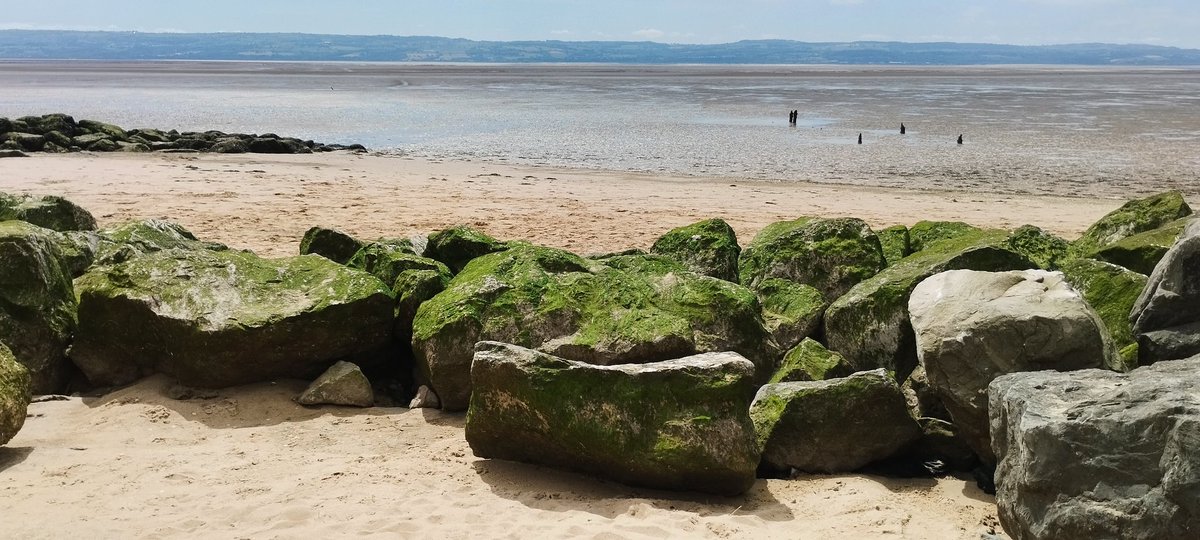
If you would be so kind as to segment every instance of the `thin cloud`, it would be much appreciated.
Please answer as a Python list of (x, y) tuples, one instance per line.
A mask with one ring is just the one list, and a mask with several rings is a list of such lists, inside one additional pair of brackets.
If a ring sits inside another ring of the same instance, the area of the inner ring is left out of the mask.
[(633, 36), (643, 39), (649, 40), (658, 39), (663, 37), (667, 34), (659, 29), (644, 29), (633, 32)]

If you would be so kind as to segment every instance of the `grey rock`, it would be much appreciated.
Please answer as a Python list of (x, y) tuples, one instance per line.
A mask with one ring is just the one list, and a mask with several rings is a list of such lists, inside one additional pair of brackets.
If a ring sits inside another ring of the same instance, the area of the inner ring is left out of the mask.
[(1133, 324), (1132, 330), (1139, 343), (1139, 363), (1146, 365), (1162, 360), (1183, 358), (1200, 353), (1200, 339), (1197, 335), (1197, 330), (1200, 325), (1200, 220), (1194, 220), (1186, 229), (1155, 268), (1145, 289), (1134, 304), (1130, 317)]
[(297, 398), (297, 402), (303, 405), (337, 405), (361, 407), (370, 407), (374, 405), (374, 395), (370, 382), (357, 365), (349, 362), (339, 361), (332, 366), (308, 386), (304, 392)]
[(909, 309), (916, 338), (919, 359), (924, 366), (930, 382), (964, 438), (987, 465), (995, 462), (989, 439), (986, 389), (991, 381), (1001, 375), (1020, 371), (1085, 369), (1119, 364), (1103, 323), (1078, 292), (1067, 283), (1061, 273), (1032, 270), (993, 273), (954, 269), (931, 277), (916, 286), (909, 300)]
[(749, 410), (762, 451), (762, 464), (769, 469), (782, 472), (792, 469), (809, 472), (828, 473), (853, 471), (897, 453), (919, 438), (922, 432), (917, 422), (909, 413), (899, 387), (892, 376), (882, 369), (852, 374), (848, 377), (819, 381), (768, 384), (759, 389)]
[(755, 366), (735, 353), (712, 353), (651, 364), (599, 366), (566, 360), (516, 346), (491, 342), (478, 343), (471, 373), (474, 390), (466, 423), (466, 438), (476, 456), (536, 463), (589, 473), (625, 483), (662, 489), (699, 491), (728, 495), (743, 494), (754, 482), (758, 458), (753, 426), (747, 413)]
[(7, 444), (17, 433), (22, 427), (26, 419), (27, 408), (31, 401), (31, 379), (27, 369), (15, 359), (12, 353), (4, 344), (0, 342), (0, 445)]
[(425, 385), (420, 385), (415, 395), (408, 405), (409, 409), (424, 408), (431, 408), (436, 409), (441, 408), (441, 403), (436, 393), (429, 387)]
[(312, 227), (305, 232), (300, 244), (299, 251), (300, 255), (311, 254), (317, 254), (340, 264), (347, 264), (366, 243), (340, 230), (321, 227)]
[(989, 387), (992, 442), (998, 461), (995, 475), (999, 518), (1006, 532), (1016, 540), (1073, 538), (1139, 540), (1177, 540), (1200, 538), (1200, 356), (1186, 360), (1162, 362), (1123, 374), (1103, 370), (1021, 373), (998, 377)]
[(74, 203), (60, 196), (52, 196), (10, 195), (0, 191), (0, 220), (14, 219), (31, 223), (40, 227), (62, 232), (95, 230), (97, 226), (95, 218), (86, 210)]

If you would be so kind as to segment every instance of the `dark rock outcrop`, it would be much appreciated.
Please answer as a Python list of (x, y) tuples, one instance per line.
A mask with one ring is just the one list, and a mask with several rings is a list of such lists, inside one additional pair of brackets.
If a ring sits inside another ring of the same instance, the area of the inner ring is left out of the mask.
[(0, 445), (6, 444), (14, 437), (24, 424), (31, 399), (31, 379), (28, 371), (21, 363), (17, 362), (11, 351), (6, 347), (4, 343), (0, 342)]
[(792, 221), (774, 223), (763, 229), (743, 251), (739, 262), (741, 283), (754, 289), (766, 279), (779, 278), (814, 287), (830, 301), (839, 297), (856, 284), (873, 276), (885, 266), (883, 251), (878, 237), (864, 221), (853, 218), (824, 219), (820, 218), (802, 218)]
[(738, 261), (741, 250), (734, 230), (722, 219), (710, 219), (669, 231), (657, 239), (651, 248), (650, 253), (665, 256), (676, 260), (695, 273), (738, 283)]
[(1135, 303), (1131, 313), (1132, 329), (1138, 341), (1139, 363), (1146, 365), (1162, 360), (1185, 358), (1200, 353), (1200, 220), (1194, 220), (1158, 264), (1151, 275), (1146, 287)]
[(299, 250), (299, 255), (313, 254), (320, 255), (337, 263), (345, 265), (367, 244), (345, 232), (335, 229), (320, 227), (312, 227), (305, 232), (300, 243)]
[(97, 223), (94, 217), (86, 210), (65, 198), (57, 196), (48, 196), (12, 195), (0, 192), (0, 220), (21, 220), (45, 228), (61, 232), (70, 231), (88, 231), (97, 229)]

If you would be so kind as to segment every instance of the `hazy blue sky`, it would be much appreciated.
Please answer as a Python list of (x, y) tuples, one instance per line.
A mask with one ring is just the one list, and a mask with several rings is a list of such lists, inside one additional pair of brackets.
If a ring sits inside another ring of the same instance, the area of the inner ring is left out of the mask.
[(809, 41), (895, 40), (900, 41), (949, 41), (1036, 44), (1084, 42), (1143, 43), (1200, 48), (1200, 0), (441, 0), (437, 1), (229, 0), (170, 1), (162, 0), (37, 0), (7, 1), (0, 11), (0, 28), (29, 28), (209, 32), (213, 31), (420, 35), (433, 35), (486, 40), (643, 40), (690, 43), (717, 43), (748, 39), (778, 38)]

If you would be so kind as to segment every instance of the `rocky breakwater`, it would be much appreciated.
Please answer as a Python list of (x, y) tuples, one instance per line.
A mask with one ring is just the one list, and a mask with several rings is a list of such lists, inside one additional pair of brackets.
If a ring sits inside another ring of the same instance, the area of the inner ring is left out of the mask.
[(153, 129), (149, 128), (127, 129), (107, 123), (91, 120), (75, 120), (72, 116), (64, 114), (50, 114), (42, 116), (29, 116), (11, 119), (0, 117), (0, 156), (16, 157), (28, 152), (62, 153), (83, 151), (102, 152), (192, 152), (298, 154), (344, 150), (366, 150), (362, 145), (326, 144), (268, 133), (264, 134), (227, 133), (213, 130), (201, 132)]

